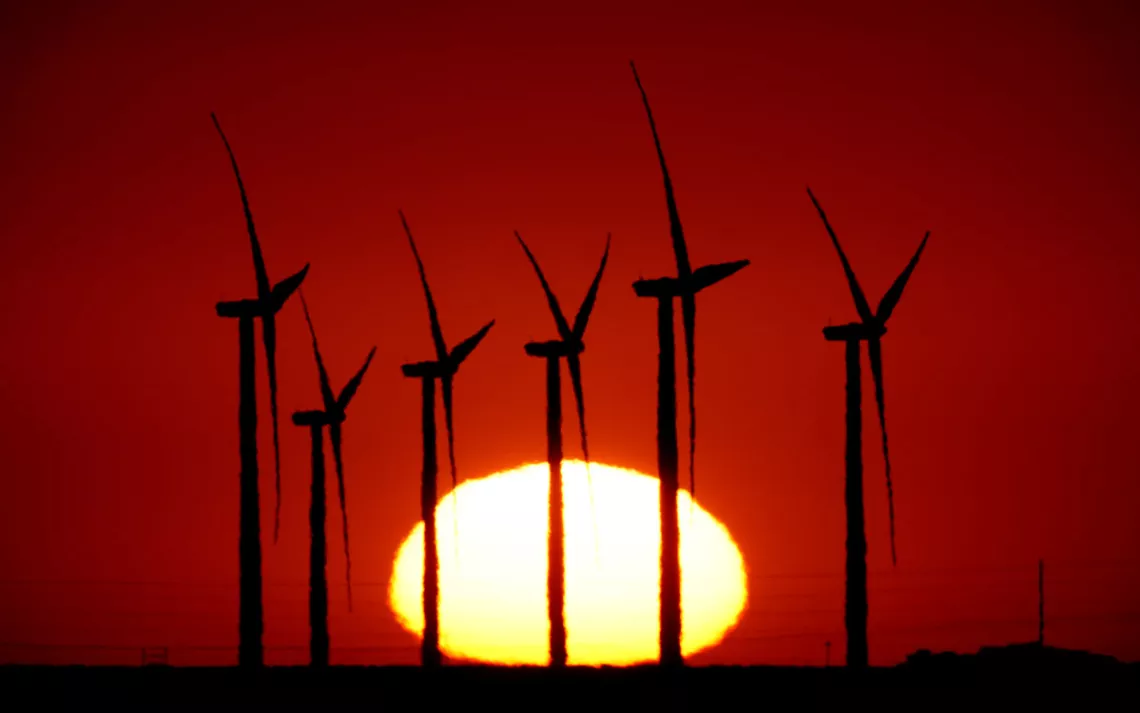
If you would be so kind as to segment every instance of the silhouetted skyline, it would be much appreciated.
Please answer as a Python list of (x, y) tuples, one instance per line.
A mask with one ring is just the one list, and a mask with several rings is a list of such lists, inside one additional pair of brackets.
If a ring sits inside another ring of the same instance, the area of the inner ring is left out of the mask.
[[(881, 426), (871, 413), (863, 426), (869, 663), (899, 663), (918, 648), (960, 651), (1038, 638), (1036, 562), (1048, 559), (1046, 643), (1140, 659), (1138, 536), (1134, 441), (1140, 385), (1134, 367), (1137, 246), (1128, 199), (1138, 191), (1133, 9), (1099, 4), (1016, 7), (821, 4), (812, 7), (618, 8), (585, 3), (564, 14), (540, 6), (339, 11), (195, 6), (13, 6), (1, 21), (11, 62), (5, 153), (3, 355), (7, 471), (0, 595), (5, 610), (0, 655), (19, 660), (138, 660), (140, 647), (169, 647), (172, 662), (225, 663), (236, 645), (242, 599), (259, 607), (266, 663), (306, 661), (311, 434), (285, 424), (274, 449), (263, 326), (216, 317), (216, 302), (258, 298), (249, 237), (223, 144), (207, 116), (214, 109), (239, 163), (267, 272), (274, 282), (312, 264), (304, 285), (329, 373), (350, 376), (373, 344), (379, 345), (342, 454), (351, 497), (353, 614), (349, 616), (342, 547), (328, 549), (333, 662), (398, 662), (417, 640), (385, 612), (394, 551), (420, 517), (420, 391), (396, 373), (432, 348), (397, 208), (411, 220), (443, 319), (459, 338), (499, 318), (456, 386), (454, 453), (460, 483), (540, 458), (544, 434), (541, 365), (519, 349), (549, 317), (513, 241), (516, 227), (541, 259), (555, 294), (570, 296), (596, 268), (604, 233), (615, 238), (582, 369), (588, 402), (590, 460), (656, 474), (656, 320), (626, 286), (638, 279), (675, 274), (660, 174), (627, 62), (634, 57), (652, 105), (694, 261), (751, 258), (742, 274), (702, 293), (695, 341), (700, 505), (724, 524), (747, 564), (748, 606), (730, 637), (690, 663), (822, 664), (830, 640), (833, 668), (844, 661), (843, 383), (840, 348), (820, 340), (819, 328), (856, 319), (835, 256), (803, 187), (820, 197), (864, 288), (883, 294), (929, 227), (936, 238), (883, 341), (899, 563), (892, 567)], [(320, 404), (302, 309), (286, 303), (274, 320), (278, 407), (285, 415)], [(240, 586), (243, 452), (248, 505), (257, 455), (258, 511), (261, 592)], [(686, 382), (676, 396), (680, 422), (688, 411)]]

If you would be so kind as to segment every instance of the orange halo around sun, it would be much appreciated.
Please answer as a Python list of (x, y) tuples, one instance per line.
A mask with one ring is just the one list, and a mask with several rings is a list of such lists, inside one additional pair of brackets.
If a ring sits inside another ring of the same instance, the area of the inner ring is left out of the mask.
[[(439, 502), (436, 510), (440, 572), (440, 646), (452, 658), (504, 664), (545, 664), (549, 662), (546, 598), (548, 466), (538, 462), (463, 483)], [(591, 462), (594, 515), (583, 461), (563, 462), (564, 492), (567, 645), (569, 663), (580, 665), (629, 665), (658, 659), (659, 524), (659, 480), (632, 470)], [(686, 656), (717, 644), (735, 624), (745, 607), (747, 594), (744, 560), (726, 528), (681, 491), (678, 495), (682, 574), (682, 651)], [(422, 592), (424, 524), (416, 524), (397, 551), (389, 592), (389, 604), (403, 628), (421, 637), (423, 629)], [(455, 532), (456, 495), (458, 499), (459, 552), (457, 561)]]

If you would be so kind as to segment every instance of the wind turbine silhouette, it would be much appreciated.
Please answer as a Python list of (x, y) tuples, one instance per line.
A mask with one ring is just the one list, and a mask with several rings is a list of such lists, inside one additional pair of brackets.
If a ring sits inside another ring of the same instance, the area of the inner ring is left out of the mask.
[(749, 264), (748, 260), (706, 265), (692, 270), (671, 181), (648, 99), (632, 60), (630, 64), (647, 114), (663, 178), (673, 248), (677, 265), (678, 276), (639, 280), (632, 285), (638, 297), (657, 298), (659, 351), (657, 431), (661, 521), (660, 660), (661, 665), (683, 665), (681, 650), (681, 587), (679, 530), (677, 519), (678, 451), (676, 429), (676, 403), (673, 298), (680, 297), (685, 338), (689, 410), (689, 462), (691, 494), (695, 494), (695, 451), (696, 415), (694, 398), (696, 293), (730, 276)]
[[(449, 352), (445, 342), (422, 262), (403, 212), (398, 211), (416, 261), (426, 300), (437, 360), (404, 364), (401, 368), (404, 377), (421, 379), (422, 396), (423, 469), (421, 487), (421, 514), (425, 524), (423, 602), (425, 628), (421, 650), (422, 666), (437, 667), (443, 663), (439, 647), (439, 566), (435, 520), (436, 482), (438, 472), (435, 415), (435, 380), (441, 381), (448, 439), (448, 447), (454, 491), (457, 484), (457, 473), (455, 464), (452, 427), (453, 417), (452, 380), (463, 362), (479, 344), (494, 324), (492, 320)], [(458, 548), (458, 533), (456, 529), (456, 545)]]
[(576, 402), (583, 454), (589, 476), (589, 461), (580, 360), (580, 355), (585, 349), (583, 338), (608, 258), (610, 239), (608, 234), (605, 249), (597, 273), (586, 294), (571, 328), (537, 261), (517, 231), (515, 235), (538, 276), (559, 334), (559, 340), (526, 343), (525, 350), (528, 355), (546, 359), (547, 434), (549, 481), (548, 581), (547, 588), (551, 667), (564, 667), (567, 661), (566, 632), (564, 614), (565, 581), (562, 460), (562, 433), (560, 359), (567, 360)]
[(310, 643), (311, 665), (317, 668), (327, 667), (329, 663), (327, 560), (325, 470), (323, 446), (323, 428), (328, 427), (334, 456), (343, 529), (348, 607), (352, 611), (351, 566), (342, 453), (342, 425), (346, 419), (346, 409), (357, 391), (376, 351), (376, 347), (372, 348), (360, 370), (352, 377), (338, 395), (334, 396), (320, 352), (316, 335), (303, 293), (300, 297), (311, 337), (314, 354), (319, 373), (322, 409), (293, 412), (293, 424), (310, 428), (312, 455), (312, 473), (310, 519), (311, 537), (310, 560), (310, 591), (309, 612), (311, 636)]
[(901, 298), (904, 289), (925, 247), (931, 231), (926, 232), (915, 254), (884, 296), (873, 313), (824, 211), (809, 187), (807, 191), (838, 254), (861, 321), (837, 326), (827, 326), (822, 330), (827, 341), (843, 341), (846, 346), (846, 474), (845, 493), (847, 526), (846, 559), (846, 600), (845, 623), (847, 631), (847, 665), (851, 668), (865, 668), (868, 664), (867, 624), (866, 549), (863, 496), (860, 341), (867, 341), (881, 431), (888, 495), (892, 564), (897, 564), (892, 481), (885, 418), (881, 340), (887, 331), (886, 323)]
[(263, 665), (262, 635), (263, 631), (260, 526), (260, 502), (256, 434), (257, 428), (254, 330), (253, 319), (261, 319), (267, 361), (272, 414), (277, 496), (275, 511), (274, 542), (278, 539), (280, 516), (280, 467), (278, 426), (275, 317), (295, 290), (300, 286), (309, 268), (308, 263), (298, 272), (271, 287), (246, 192), (235, 156), (215, 114), (210, 115), (229, 156), (238, 185), (252, 250), (258, 292), (256, 298), (216, 303), (216, 311), (219, 317), (239, 319), (239, 415), (241, 470), (241, 492), (239, 558), (240, 562), (239, 666), (257, 668)]

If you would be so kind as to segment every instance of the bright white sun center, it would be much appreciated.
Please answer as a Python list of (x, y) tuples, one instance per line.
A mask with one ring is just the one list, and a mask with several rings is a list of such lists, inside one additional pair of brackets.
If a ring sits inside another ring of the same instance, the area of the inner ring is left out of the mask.
[[(549, 470), (544, 462), (465, 482), (439, 502), (436, 509), (440, 578), (440, 645), (446, 655), (456, 658), (506, 664), (546, 664), (549, 660), (546, 586)], [(660, 529), (658, 479), (631, 470), (591, 462), (593, 504), (583, 461), (563, 462), (565, 539), (565, 614), (569, 663), (581, 665), (624, 665), (652, 661), (658, 657)], [(678, 498), (682, 578), (682, 651), (686, 656), (718, 643), (741, 616), (747, 599), (744, 559), (724, 526), (681, 491)], [(424, 524), (414, 526), (397, 552), (389, 593), (390, 604), (403, 628), (423, 636), (422, 588)], [(458, 498), (458, 553), (455, 538), (456, 494)]]

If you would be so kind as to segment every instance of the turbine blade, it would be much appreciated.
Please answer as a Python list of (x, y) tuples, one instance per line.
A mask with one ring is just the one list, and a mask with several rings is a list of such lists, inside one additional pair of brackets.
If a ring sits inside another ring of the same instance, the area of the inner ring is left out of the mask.
[(920, 258), (930, 234), (927, 230), (915, 254), (880, 302), (877, 311), (877, 318), (884, 323), (888, 319), (900, 300), (904, 289)]
[(446, 376), (441, 379), (442, 385), (442, 395), (445, 413), (445, 422), (447, 433), (447, 441), (450, 469), (453, 486), (453, 491), (457, 485), (457, 471), (454, 453), (453, 422), (453, 384), (452, 377)]
[(264, 347), (266, 354), (270, 395), (274, 454), (276, 503), (275, 508), (274, 533), (274, 543), (278, 542), (280, 521), (281, 491), (279, 438), (278, 425), (277, 376), (275, 353), (276, 349), (276, 339), (275, 316), (268, 312), (262, 315)]
[(238, 185), (252, 250), (259, 298), (264, 299), (270, 295), (270, 285), (250, 206), (245, 188), (235, 156), (215, 114), (211, 111), (211, 117), (227, 151)]
[(337, 475), (339, 504), (342, 512), (342, 531), (346, 564), (346, 579), (348, 608), (351, 613), (353, 606), (351, 579), (351, 564), (349, 544), (349, 530), (346, 503), (345, 482), (342, 455), (342, 430), (340, 424), (332, 423), (329, 428)]
[(547, 299), (548, 305), (556, 323), (556, 327), (562, 340), (571, 340), (571, 332), (561, 308), (546, 279), (537, 261), (517, 230), (515, 236), (525, 252), (537, 275)]
[(579, 341), (583, 339), (589, 318), (595, 303), (600, 283), (608, 258), (611, 240), (611, 234), (607, 234), (606, 246), (596, 275), (590, 287), (576, 316), (573, 330), (573, 334)]
[(594, 532), (594, 541), (598, 543), (597, 523), (589, 455), (585, 415), (584, 396), (582, 382), (580, 358), (578, 354), (570, 354), (567, 359), (576, 405), (583, 456), (585, 462), (588, 485), (588, 491), (590, 499), (591, 516)]
[(456, 369), (473, 351), (483, 339), (495, 323), (495, 320), (491, 320), (472, 336), (463, 341), (454, 348), (449, 355), (445, 355), (445, 358), (451, 362)]
[(883, 372), (880, 340), (876, 338), (868, 341), (869, 357), (873, 379), (882, 439), (888, 497), (892, 564), (897, 566), (897, 557), (895, 539), (895, 520), (893, 500), (893, 488), (889, 455), (887, 433), (885, 418), (885, 402), (883, 384)]
[(455, 553), (457, 562), (459, 558), (458, 535), (458, 509), (457, 486), (457, 470), (454, 452), (453, 421), (453, 384), (451, 376), (446, 376), (441, 378), (443, 404), (444, 404), (449, 462), (453, 487), (452, 492), (454, 510), (453, 515), (453, 532)]
[(300, 271), (274, 285), (271, 291), (272, 302), (271, 308), (275, 313), (281, 309), (287, 300), (301, 285), (309, 269), (310, 265), (306, 264)]
[(336, 401), (336, 405), (339, 410), (343, 412), (345, 410), (357, 391), (368, 368), (376, 352), (376, 347), (374, 346), (369, 353), (363, 365), (360, 369), (344, 387)]
[(858, 313), (862, 321), (870, 323), (874, 318), (865, 296), (830, 224), (825, 213), (809, 187), (807, 190), (812, 202), (824, 223), (831, 240), (839, 255), (855, 304)]
[(447, 350), (440, 324), (438, 315), (426, 277), (424, 266), (417, 249), (411, 232), (403, 213), (399, 211), (400, 218), (412, 249), (417, 265), (427, 304), (433, 341), (435, 347), (437, 360), (442, 361), (446, 359)]
[(304, 295), (302, 290), (300, 296), (304, 314), (310, 332), (315, 358), (319, 372), (320, 388), (324, 410), (328, 413), (332, 413), (336, 406), (336, 401), (333, 396), (327, 373), (319, 349), (318, 342)]
[(572, 353), (567, 359), (575, 400), (584, 460), (588, 465), (590, 461), (588, 445), (582, 382), (580, 356)]
[(694, 271), (690, 282), (692, 292), (696, 293), (734, 274), (750, 264), (750, 260), (741, 260), (728, 263), (713, 264), (700, 267)]
[(685, 334), (689, 419), (689, 452), (690, 494), (691, 498), (695, 498), (695, 447), (696, 425), (695, 392), (694, 386), (695, 376), (695, 323), (696, 309), (695, 296), (690, 291), (681, 295), (683, 323)]
[(679, 277), (687, 277), (691, 272), (684, 235), (676, 204), (673, 187), (648, 99), (634, 64), (631, 60), (630, 65), (646, 111), (651, 130), (663, 177), (672, 241)]

